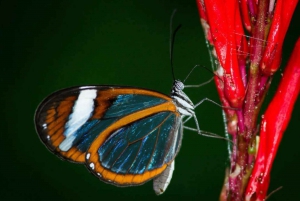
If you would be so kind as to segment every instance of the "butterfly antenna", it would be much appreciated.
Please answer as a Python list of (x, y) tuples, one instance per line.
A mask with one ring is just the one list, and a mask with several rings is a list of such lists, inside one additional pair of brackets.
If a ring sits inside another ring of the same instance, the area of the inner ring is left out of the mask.
[(181, 27), (181, 24), (178, 26), (177, 27), (173, 33), (173, 21), (175, 14), (177, 10), (178, 9), (174, 9), (170, 19), (170, 64), (172, 72), (173, 80), (175, 80), (175, 75), (173, 65), (173, 52), (174, 44), (176, 33)]
[(185, 83), (185, 82), (190, 75), (196, 67), (201, 66), (199, 65), (195, 65), (188, 74), (184, 80), (183, 83)]

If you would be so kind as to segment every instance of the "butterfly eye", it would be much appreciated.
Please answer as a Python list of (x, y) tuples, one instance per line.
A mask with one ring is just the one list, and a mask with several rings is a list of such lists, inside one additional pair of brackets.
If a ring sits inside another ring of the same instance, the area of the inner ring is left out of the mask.
[(174, 88), (178, 91), (182, 91), (184, 88), (184, 84), (179, 80), (175, 80), (174, 84)]

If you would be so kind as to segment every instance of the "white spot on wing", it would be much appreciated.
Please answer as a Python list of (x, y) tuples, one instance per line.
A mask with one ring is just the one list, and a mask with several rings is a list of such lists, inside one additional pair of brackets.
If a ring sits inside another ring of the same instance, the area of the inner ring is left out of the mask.
[(94, 170), (95, 165), (93, 164), (95, 163), (91, 163), (89, 164), (90, 168)]
[(87, 161), (90, 157), (90, 153), (87, 153), (86, 157)]
[(96, 98), (97, 94), (97, 90), (93, 89), (89, 90), (85, 90), (81, 91), (73, 107), (73, 112), (70, 116), (68, 121), (65, 126), (66, 130), (64, 133), (65, 138), (63, 142), (59, 145), (59, 148), (63, 151), (68, 151), (71, 147), (75, 138), (76, 137), (72, 135), (90, 118), (90, 117), (94, 109), (94, 99)]
[(94, 108), (94, 98), (95, 100), (97, 94), (97, 90), (93, 89), (94, 90), (87, 90), (81, 91), (76, 102), (75, 103), (73, 108), (73, 112), (70, 116), (70, 118), (66, 125), (67, 129), (64, 134), (67, 137), (72, 134), (87, 121), (91, 114)]

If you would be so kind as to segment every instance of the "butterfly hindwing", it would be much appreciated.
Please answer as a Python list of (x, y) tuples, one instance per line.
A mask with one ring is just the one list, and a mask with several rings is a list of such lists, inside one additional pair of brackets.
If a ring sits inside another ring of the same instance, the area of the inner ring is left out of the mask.
[(113, 126), (109, 127), (100, 135), (95, 139), (87, 153), (87, 165), (94, 174), (104, 181), (123, 186), (134, 185), (139, 185), (155, 177), (163, 172), (166, 168), (174, 159), (179, 150), (181, 142), (182, 132), (178, 132), (181, 121), (179, 116), (175, 113), (168, 111), (153, 114), (132, 122), (129, 120), (132, 118), (123, 118), (114, 124), (126, 124), (114, 129)]
[(177, 112), (175, 106), (169, 97), (157, 92), (143, 89), (127, 87), (111, 86), (87, 86), (83, 87), (74, 87), (58, 91), (51, 95), (43, 101), (37, 109), (35, 117), (36, 129), (40, 138), (47, 147), (50, 150), (62, 158), (73, 162), (84, 163), (86, 159), (87, 165), (91, 171), (100, 177), (103, 181), (111, 182), (116, 185), (137, 185), (143, 183), (161, 173), (174, 158), (180, 147), (182, 135), (182, 131), (178, 128), (181, 124), (180, 116)]

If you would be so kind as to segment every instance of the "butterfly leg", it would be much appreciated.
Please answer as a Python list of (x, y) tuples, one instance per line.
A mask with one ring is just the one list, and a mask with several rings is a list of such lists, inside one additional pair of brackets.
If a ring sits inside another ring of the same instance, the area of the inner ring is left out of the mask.
[[(193, 130), (198, 132), (197, 133), (201, 135), (201, 132), (199, 124), (196, 116), (194, 111), (190, 109), (189, 109), (185, 111), (189, 114), (185, 116), (189, 116), (188, 117), (187, 119), (183, 121), (183, 125), (185, 123), (192, 118), (194, 119), (196, 125), (196, 129)], [(186, 127), (184, 126), (183, 126), (184, 128)], [(189, 128), (188, 126), (187, 128)]]
[[(196, 104), (195, 104), (194, 108), (198, 107), (200, 105), (205, 101), (208, 101), (218, 106), (223, 107), (223, 106), (217, 103), (210, 99), (206, 98), (203, 99), (199, 102)], [(191, 116), (187, 116), (189, 117), (182, 122), (185, 123), (190, 120), (193, 116), (194, 115), (189, 115)], [(196, 118), (195, 116), (194, 118)]]
[(183, 123), (184, 124), (192, 118), (192, 116), (190, 116), (184, 120)]
[[(183, 128), (189, 130), (194, 131), (200, 134), (201, 132), (200, 130), (200, 133), (199, 133), (197, 128), (192, 128), (187, 126), (183, 126)], [(194, 116), (190, 116), (185, 120), (183, 121), (183, 125), (193, 117)]]
[[(201, 131), (201, 134), (200, 135), (207, 137), (215, 138), (220, 139), (227, 140), (225, 141), (233, 142), (231, 141), (226, 138), (225, 138), (213, 133), (205, 131)], [(199, 131), (197, 129), (185, 126), (183, 126), (183, 128), (189, 130), (197, 132)]]
[(210, 82), (214, 80), (214, 77), (210, 78), (209, 80), (197, 85), (185, 85), (185, 88), (196, 88), (201, 87), (210, 83)]
[[(194, 119), (196, 126), (196, 128), (186, 127), (188, 126), (183, 126), (183, 128), (189, 130), (197, 132), (198, 134), (203, 136), (215, 138), (222, 139), (226, 139), (222, 137), (210, 132), (205, 131), (201, 131), (200, 128), (198, 121), (194, 112), (195, 111), (190, 110), (186, 111), (189, 112), (189, 115), (187, 115), (188, 117), (185, 121), (185, 122), (192, 118)], [(206, 100), (202, 100), (202, 102), (204, 101)]]
[(208, 101), (220, 107), (225, 108), (223, 106), (212, 100), (208, 98), (205, 98), (203, 99), (196, 104), (195, 104), (194, 108), (195, 108), (202, 104), (204, 101)]
[(197, 129), (186, 126), (183, 126), (183, 128), (189, 130), (197, 132), (198, 130)]
[(214, 138), (221, 139), (231, 142), (231, 141), (226, 138), (220, 136), (214, 133), (209, 132), (205, 131), (201, 130), (203, 131), (200, 130), (200, 125), (199, 127), (198, 121), (194, 112), (193, 111), (189, 111), (191, 115), (192, 116), (190, 116), (184, 121), (188, 120), (193, 117), (195, 121), (196, 127), (198, 128), (193, 128), (185, 126), (183, 126), (183, 128), (189, 130), (197, 132), (198, 134), (204, 136)]

